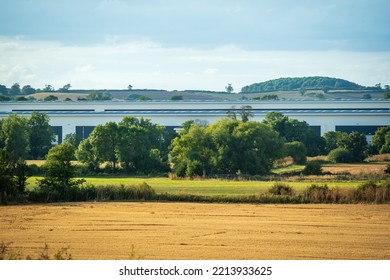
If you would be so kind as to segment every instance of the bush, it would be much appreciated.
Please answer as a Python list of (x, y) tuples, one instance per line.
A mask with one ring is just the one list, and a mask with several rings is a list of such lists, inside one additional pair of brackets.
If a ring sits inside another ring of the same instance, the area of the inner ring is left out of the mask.
[(329, 187), (326, 184), (322, 185), (313, 184), (310, 186), (305, 190), (303, 195), (305, 199), (312, 203), (323, 203), (327, 202), (331, 199)]
[(384, 182), (385, 183), (379, 184), (376, 182), (371, 180), (367, 182), (362, 184), (356, 189), (355, 194), (355, 200), (361, 202), (384, 203), (389, 202), (390, 200), (390, 181), (389, 179)]
[(316, 161), (310, 161), (312, 162), (308, 162), (302, 172), (305, 175), (320, 175), (324, 172), (322, 172), (322, 168), (320, 162)]
[(287, 155), (292, 157), (294, 161), (294, 163), (299, 164), (305, 164), (307, 160), (306, 155), (307, 157), (307, 149), (305, 145), (301, 142), (295, 141), (294, 142), (290, 142), (285, 144), (286, 152), (287, 150)]
[(102, 201), (115, 200), (113, 201), (122, 200), (149, 200), (155, 198), (155, 192), (153, 188), (146, 183), (142, 183), (144, 184), (133, 186), (129, 186), (119, 185), (121, 186), (112, 185), (99, 187), (97, 188), (96, 199), (98, 201)]
[(328, 155), (328, 160), (331, 161), (335, 163), (347, 163), (352, 161), (352, 156), (350, 151), (344, 148), (337, 148), (335, 149), (330, 151)]
[(276, 183), (267, 191), (270, 193), (276, 195), (293, 195), (294, 193), (293, 188), (286, 184), (280, 183)]
[(170, 100), (174, 100), (172, 101), (179, 100), (183, 100), (183, 96), (181, 95), (174, 95), (170, 97)]

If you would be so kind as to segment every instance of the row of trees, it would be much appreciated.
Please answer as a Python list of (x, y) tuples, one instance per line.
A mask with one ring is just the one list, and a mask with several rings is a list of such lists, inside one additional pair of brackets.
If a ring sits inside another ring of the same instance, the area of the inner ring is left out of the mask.
[[(87, 139), (80, 141), (75, 134), (66, 136), (65, 141), (73, 146), (75, 153), (72, 157), (87, 165), (91, 172), (98, 172), (102, 163), (108, 163), (109, 170), (114, 172), (120, 169), (127, 173), (137, 172), (146, 174), (171, 171), (180, 176), (245, 173), (250, 174), (268, 174), (275, 159), (288, 155), (292, 157), (296, 163), (305, 164), (306, 156), (333, 155), (336, 161), (361, 161), (367, 156), (368, 148), (365, 135), (361, 133), (328, 132), (322, 137), (318, 136), (306, 122), (288, 118), (281, 113), (273, 112), (268, 114), (262, 123), (250, 121), (251, 113), (249, 108), (244, 107), (238, 110), (233, 109), (228, 112), (228, 117), (210, 125), (197, 121), (189, 121), (183, 124), (183, 130), (178, 134), (172, 130), (168, 130), (144, 118), (126, 117), (119, 123), (111, 122), (96, 127)], [(0, 121), (0, 145), (3, 161), (8, 163), (10, 174), (14, 175), (18, 173), (25, 159), (43, 159), (51, 148), (54, 137), (47, 115), (34, 111), (29, 118), (14, 114)], [(385, 153), (390, 151), (390, 127), (382, 127), (376, 132), (370, 149), (370, 153)]]
[(147, 119), (131, 117), (124, 117), (120, 123), (110, 122), (96, 127), (87, 139), (83, 140), (79, 145), (75, 155), (80, 162), (86, 163), (91, 171), (99, 169), (99, 165), (104, 162), (109, 162), (114, 172), (118, 169), (118, 162), (127, 173), (134, 172), (151, 173), (168, 172), (168, 147), (176, 132), (167, 130), (163, 127), (152, 123)]
[[(28, 95), (33, 94), (39, 92), (52, 92), (56, 91), (54, 87), (50, 85), (45, 85), (45, 87), (41, 89), (36, 89), (34, 88), (30, 85), (26, 85), (22, 87), (21, 87), (19, 83), (15, 83), (9, 88), (8, 88), (4, 85), (0, 84), (0, 94), (7, 95)], [(59, 92), (68, 92), (71, 87), (71, 84), (67, 84), (57, 90)]]

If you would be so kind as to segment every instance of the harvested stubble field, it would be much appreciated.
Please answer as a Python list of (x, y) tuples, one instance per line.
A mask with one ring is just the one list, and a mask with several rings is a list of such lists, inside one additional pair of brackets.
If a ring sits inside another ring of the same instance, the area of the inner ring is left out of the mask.
[(52, 254), (61, 249), (69, 247), (68, 251), (74, 259), (129, 259), (133, 258), (152, 259), (390, 259), (390, 205), (328, 205), (320, 204), (298, 205), (270, 205), (178, 203), (121, 202), (123, 203), (73, 203), (38, 205), (6, 206), (0, 207), (0, 242), (13, 242), (10, 246), (22, 256), (36, 256), (47, 243)]

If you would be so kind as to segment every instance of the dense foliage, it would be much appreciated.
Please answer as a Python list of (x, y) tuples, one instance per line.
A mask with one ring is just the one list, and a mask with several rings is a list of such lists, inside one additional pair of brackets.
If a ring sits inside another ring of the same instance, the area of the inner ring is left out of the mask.
[(315, 156), (321, 154), (323, 151), (324, 144), (324, 140), (318, 135), (315, 132), (305, 121), (300, 121), (296, 119), (291, 119), (279, 112), (272, 112), (266, 114), (266, 119), (262, 122), (269, 126), (278, 133), (288, 142), (298, 141), (303, 143), (307, 147), (307, 156)]
[(172, 137), (172, 133), (166, 130), (165, 128), (152, 123), (147, 119), (138, 119), (134, 117), (126, 117), (118, 124), (114, 122), (109, 122), (104, 125), (98, 125), (93, 131), (88, 138), (81, 142), (76, 152), (76, 156), (78, 160), (88, 165), (91, 170), (97, 170), (100, 164), (106, 162), (110, 163), (109, 167), (116, 173), (119, 163), (126, 173), (133, 172), (137, 172), (146, 174), (162, 172), (166, 172), (168, 169), (167, 159), (168, 155), (168, 147)]
[(329, 90), (358, 90), (365, 89), (365, 87), (358, 85), (358, 84), (341, 79), (326, 77), (316, 76), (314, 77), (308, 77), (286, 78), (282, 78), (266, 81), (267, 82), (256, 83), (246, 86), (241, 89), (241, 93), (269, 92), (276, 91), (288, 91), (304, 89), (315, 90), (323, 90), (326, 92)]
[(183, 130), (179, 137), (175, 138), (172, 143), (172, 149), (170, 153), (170, 158), (172, 165), (172, 170), (176, 175), (181, 177), (206, 176), (217, 174), (268, 174), (272, 167), (274, 160), (284, 156), (283, 141), (276, 132), (266, 125), (257, 122), (247, 121), (241, 121), (234, 119), (223, 119), (209, 126), (202, 126), (194, 123), (188, 128)]

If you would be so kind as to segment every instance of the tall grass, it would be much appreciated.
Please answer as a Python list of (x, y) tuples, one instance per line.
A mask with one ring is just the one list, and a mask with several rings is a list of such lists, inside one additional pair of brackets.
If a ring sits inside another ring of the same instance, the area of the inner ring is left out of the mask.
[[(312, 184), (305, 188), (299, 188), (299, 192), (286, 183), (277, 182), (267, 190), (269, 192), (260, 192), (256, 194), (212, 194), (207, 192), (198, 194), (191, 193), (163, 192), (157, 193), (151, 186), (144, 182), (136, 185), (112, 185), (96, 186), (89, 184), (84, 185), (80, 187), (73, 187), (67, 201), (168, 201), (191, 202), (228, 203), (390, 203), (390, 179), (380, 182), (372, 179), (363, 183), (356, 188), (334, 187), (330, 187), (326, 184)], [(34, 202), (57, 202), (62, 200), (48, 189), (38, 189), (31, 190), (28, 194), (28, 200)]]

